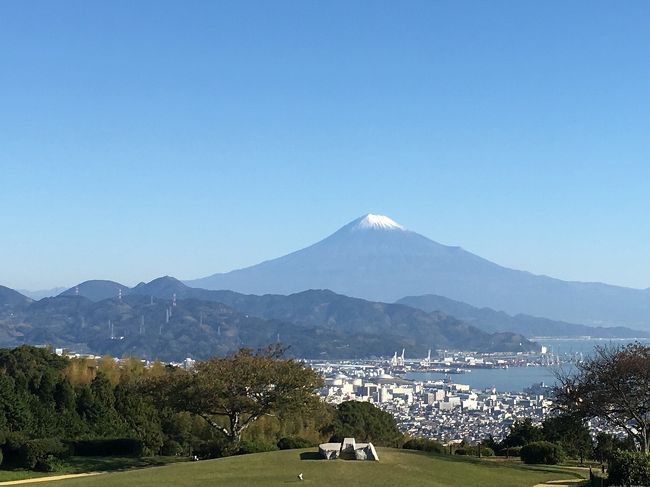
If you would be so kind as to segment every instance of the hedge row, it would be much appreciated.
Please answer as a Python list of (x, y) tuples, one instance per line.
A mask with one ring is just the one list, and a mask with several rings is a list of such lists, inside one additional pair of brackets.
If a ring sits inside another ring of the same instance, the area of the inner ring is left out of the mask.
[(141, 456), (144, 451), (144, 445), (142, 441), (132, 438), (116, 438), (113, 439), (74, 440), (69, 443), (72, 449), (73, 454), (77, 456)]

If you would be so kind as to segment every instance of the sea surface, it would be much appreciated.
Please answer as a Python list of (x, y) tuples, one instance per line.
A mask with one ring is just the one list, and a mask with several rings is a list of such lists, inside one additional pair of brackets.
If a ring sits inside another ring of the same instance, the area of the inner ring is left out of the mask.
[(542, 382), (548, 385), (553, 385), (555, 381), (554, 371), (555, 367), (548, 367), (534, 366), (532, 367), (512, 367), (505, 369), (500, 368), (496, 369), (472, 369), (468, 372), (463, 374), (426, 373), (412, 372), (405, 375), (404, 378), (411, 380), (423, 381), (432, 380), (442, 380), (449, 379), (452, 383), (467, 384), (473, 389), (483, 390), (489, 388), (495, 388), (499, 392), (521, 392), (525, 388), (538, 383)]
[[(555, 385), (557, 373), (569, 373), (575, 370), (572, 364), (565, 364), (547, 367), (539, 366), (510, 367), (506, 369), (473, 369), (469, 372), (463, 374), (423, 373), (412, 372), (405, 375), (406, 379), (422, 381), (431, 380), (443, 380), (449, 378), (453, 383), (468, 384), (473, 389), (481, 390), (494, 387), (498, 392), (520, 392), (527, 387), (542, 382), (547, 385)], [(623, 346), (636, 340), (626, 339), (568, 339), (542, 338), (533, 340), (547, 347), (550, 353), (565, 358), (581, 356), (585, 358), (593, 352), (595, 346)], [(639, 339), (638, 341), (646, 345), (650, 345), (650, 339)]]
[(650, 345), (650, 339), (646, 338), (632, 339), (627, 338), (623, 339), (613, 339), (609, 338), (597, 339), (590, 338), (586, 339), (542, 338), (533, 338), (530, 340), (547, 347), (550, 353), (558, 355), (570, 355), (582, 353), (585, 356), (593, 352), (595, 346), (604, 347), (613, 347), (622, 346), (637, 341), (645, 345)]

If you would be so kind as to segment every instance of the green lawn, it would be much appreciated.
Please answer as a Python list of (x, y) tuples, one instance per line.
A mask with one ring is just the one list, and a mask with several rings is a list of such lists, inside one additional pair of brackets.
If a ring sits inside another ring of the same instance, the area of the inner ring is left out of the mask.
[[(91, 477), (48, 482), (48, 486), (54, 487), (60, 485), (71, 487), (78, 486), (115, 487), (129, 485), (144, 487), (266, 486), (296, 484), (316, 486), (332, 486), (336, 485), (386, 487), (417, 485), (437, 487), (465, 487), (470, 486), (493, 487), (525, 487), (551, 480), (566, 479), (580, 477), (575, 471), (558, 467), (540, 467), (530, 468), (525, 466), (445, 456), (438, 456), (420, 452), (390, 449), (379, 449), (380, 462), (345, 461), (341, 460), (329, 461), (315, 459), (313, 450), (287, 450), (196, 462), (182, 463), (155, 468), (109, 473)], [(301, 483), (296, 476), (302, 472), (305, 480)]]
[(157, 466), (161, 466), (180, 461), (186, 461), (186, 458), (178, 457), (147, 457), (143, 458), (123, 457), (72, 457), (65, 460), (63, 468), (59, 471), (48, 473), (38, 472), (26, 470), (0, 470), (0, 482), (57, 475), (76, 473), (82, 473), (94, 471), (112, 471)]
[(0, 482), (17, 480), (21, 480), (29, 478), (35, 478), (51, 475), (53, 474), (46, 473), (29, 471), (21, 470), (0, 470)]

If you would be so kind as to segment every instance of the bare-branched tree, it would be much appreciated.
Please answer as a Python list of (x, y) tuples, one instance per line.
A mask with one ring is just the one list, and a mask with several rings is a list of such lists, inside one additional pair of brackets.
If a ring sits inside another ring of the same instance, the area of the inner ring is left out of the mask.
[(623, 347), (596, 347), (593, 355), (582, 363), (577, 364), (577, 371), (570, 374), (564, 373), (558, 374), (559, 383), (555, 391), (557, 405), (563, 410), (576, 413), (584, 418), (602, 418), (610, 424), (622, 428), (637, 441), (642, 451), (648, 454), (650, 449), (650, 348), (637, 342)]

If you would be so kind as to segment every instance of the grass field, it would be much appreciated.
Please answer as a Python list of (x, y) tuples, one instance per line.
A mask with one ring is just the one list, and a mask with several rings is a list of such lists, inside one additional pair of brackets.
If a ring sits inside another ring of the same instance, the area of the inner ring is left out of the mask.
[[(576, 478), (580, 476), (569, 469), (558, 467), (529, 467), (500, 462), (481, 461), (447, 456), (439, 456), (413, 451), (389, 449), (379, 449), (380, 462), (345, 461), (341, 460), (329, 461), (316, 459), (313, 450), (287, 450), (196, 462), (174, 464), (161, 467), (103, 474), (91, 477), (48, 482), (48, 487), (65, 486), (114, 487), (123, 486), (154, 487), (173, 486), (177, 487), (297, 485), (324, 486), (344, 485), (348, 487), (360, 486), (389, 487), (412, 485), (439, 487), (465, 487), (469, 486), (494, 487), (525, 487), (552, 480)], [(297, 475), (302, 472), (305, 480), (299, 482)]]
[(0, 470), (0, 482), (59, 475), (68, 474), (82, 473), (94, 471), (101, 471), (103, 472), (156, 466), (160, 466), (181, 461), (188, 460), (184, 458), (166, 457), (148, 457), (144, 458), (122, 457), (72, 457), (65, 460), (63, 468), (55, 472), (47, 473), (24, 470)]

